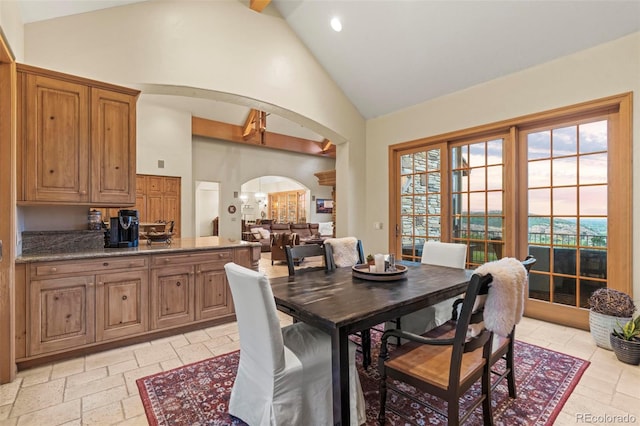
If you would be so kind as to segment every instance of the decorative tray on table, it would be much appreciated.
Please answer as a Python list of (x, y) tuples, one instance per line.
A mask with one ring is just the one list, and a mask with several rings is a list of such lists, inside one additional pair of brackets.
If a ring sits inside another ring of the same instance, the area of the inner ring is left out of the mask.
[(367, 280), (380, 281), (393, 281), (403, 279), (406, 277), (407, 271), (407, 267), (403, 265), (395, 264), (396, 271), (374, 272), (370, 272), (368, 264), (360, 264), (352, 267), (352, 273), (353, 277)]

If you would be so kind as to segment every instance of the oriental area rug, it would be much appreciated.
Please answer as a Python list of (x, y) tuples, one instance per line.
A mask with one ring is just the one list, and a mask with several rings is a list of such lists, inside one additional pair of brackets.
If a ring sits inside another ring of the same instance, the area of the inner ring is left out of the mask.
[[(137, 383), (149, 425), (203, 426), (208, 425), (246, 425), (242, 421), (229, 415), (227, 408), (239, 361), (239, 351), (230, 353), (138, 379)], [(588, 366), (590, 362), (523, 342), (516, 341), (515, 353), (516, 377), (518, 397), (514, 399), (509, 398), (505, 380), (497, 386), (492, 395), (494, 421), (496, 425), (551, 425)], [(376, 368), (372, 367), (365, 371), (361, 367), (361, 359), (357, 358), (357, 363), (366, 403), (367, 425), (376, 425), (379, 406), (378, 380), (379, 376)], [(386, 404), (393, 404), (419, 425), (447, 425), (446, 418), (424, 407), (409, 401), (403, 401), (390, 391)], [(413, 389), (415, 396), (446, 412), (446, 403)], [(482, 409), (477, 409), (464, 425), (482, 425)], [(406, 423), (387, 410), (387, 425), (400, 425)], [(463, 408), (468, 398), (463, 398), (460, 403)], [(371, 354), (377, 357), (377, 349)], [(477, 391), (473, 387), (469, 392)]]

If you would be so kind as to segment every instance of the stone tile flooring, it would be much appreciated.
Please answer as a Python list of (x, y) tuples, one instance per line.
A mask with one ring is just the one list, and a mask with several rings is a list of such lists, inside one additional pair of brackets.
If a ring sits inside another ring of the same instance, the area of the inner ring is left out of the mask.
[[(135, 382), (138, 378), (239, 349), (237, 325), (231, 323), (64, 361), (19, 372), (14, 382), (0, 386), (0, 426), (28, 425), (147, 425), (146, 419)], [(588, 332), (548, 323), (524, 317), (517, 329), (517, 339), (589, 360), (591, 364), (556, 420), (555, 425), (596, 424), (640, 424), (640, 367), (627, 365), (616, 360), (614, 353), (597, 347)], [(260, 262), (260, 270), (271, 276), (287, 275), (286, 264), (272, 265), (267, 255)], [(291, 324), (291, 318), (281, 314), (282, 325)]]

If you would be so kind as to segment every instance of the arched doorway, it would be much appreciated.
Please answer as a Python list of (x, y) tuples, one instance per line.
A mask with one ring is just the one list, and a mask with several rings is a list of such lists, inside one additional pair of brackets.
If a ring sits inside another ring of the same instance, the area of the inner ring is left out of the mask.
[[(282, 176), (262, 176), (248, 181), (241, 185), (241, 192), (239, 196), (242, 203), (241, 211), (243, 224), (259, 223), (264, 220), (279, 223), (301, 223), (308, 222), (311, 210), (310, 202), (311, 198), (309, 189), (296, 180)], [(289, 200), (284, 204), (285, 199)]]

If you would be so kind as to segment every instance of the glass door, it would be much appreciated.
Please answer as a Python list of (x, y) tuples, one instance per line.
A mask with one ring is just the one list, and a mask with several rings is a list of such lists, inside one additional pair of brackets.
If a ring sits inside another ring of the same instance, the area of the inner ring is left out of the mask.
[(424, 242), (430, 240), (465, 243), (468, 247), (467, 266), (471, 268), (507, 256), (522, 259), (530, 253), (538, 259), (529, 276), (526, 314), (532, 317), (583, 328), (588, 328), (588, 299), (595, 289), (606, 287), (631, 293), (633, 281), (632, 258), (632, 182), (631, 94), (624, 94), (578, 105), (532, 115), (512, 122), (508, 128), (503, 123), (401, 144), (392, 148), (393, 159), (390, 180), (391, 201), (390, 220), (395, 227), (390, 235), (391, 247), (403, 260), (420, 261)]
[(401, 154), (399, 160), (400, 180), (399, 225), (396, 226), (396, 252), (401, 254), (401, 260), (420, 261), (424, 244), (427, 239), (439, 241), (442, 235), (442, 187), (443, 183), (441, 166), (442, 162), (442, 147), (435, 147), (431, 149)]
[(505, 221), (504, 204), (504, 137), (495, 139), (475, 141), (456, 144), (451, 147), (451, 221), (452, 225), (451, 242), (464, 243), (468, 245), (468, 263), (474, 267), (486, 262), (503, 258)]
[(535, 270), (530, 276), (529, 297), (536, 300), (568, 306), (588, 308), (588, 297), (596, 289), (607, 286), (608, 186), (608, 130), (608, 120), (599, 119), (566, 126), (535, 129), (522, 134), (527, 144), (527, 178), (528, 236), (529, 250), (538, 260)]

